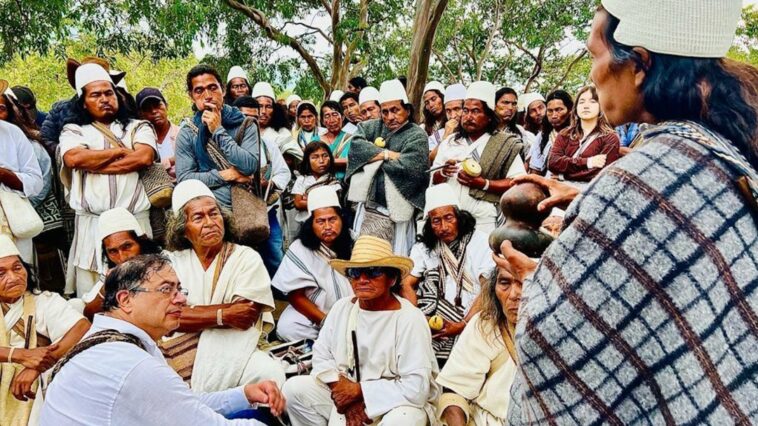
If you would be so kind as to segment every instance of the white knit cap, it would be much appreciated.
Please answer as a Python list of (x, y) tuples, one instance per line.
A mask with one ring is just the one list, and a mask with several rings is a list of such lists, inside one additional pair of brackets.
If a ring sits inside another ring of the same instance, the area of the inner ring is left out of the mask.
[(472, 83), (467, 89), (465, 99), (475, 99), (484, 102), (491, 110), (495, 109), (496, 88), (492, 83), (484, 81), (477, 81)]
[(138, 236), (145, 235), (144, 231), (132, 213), (122, 207), (118, 207), (101, 213), (98, 219), (98, 238), (100, 242), (107, 237), (115, 233), (132, 231)]
[(522, 95), (518, 98), (518, 107), (517, 107), (519, 111), (526, 111), (531, 104), (536, 101), (540, 101), (545, 102), (545, 98), (539, 93), (533, 92), (529, 92), (531, 93), (526, 93)]
[(241, 78), (248, 82), (248, 78), (247, 74), (242, 67), (238, 66), (233, 66), (229, 71), (227, 77), (227, 83), (229, 83), (232, 79), (237, 78)]
[(333, 185), (322, 185), (310, 191), (308, 195), (307, 207), (309, 215), (314, 211), (321, 208), (334, 207), (340, 208), (341, 207), (336, 190)]
[(13, 241), (7, 234), (0, 234), (0, 258), (12, 256), (19, 256), (20, 258), (20, 253)]
[(93, 63), (86, 63), (77, 67), (75, 74), (75, 87), (78, 95), (81, 96), (83, 93), (83, 88), (88, 84), (99, 81), (105, 81), (113, 83), (110, 75), (104, 68), (97, 64)]
[(253, 88), (251, 97), (255, 98), (262, 97), (268, 97), (276, 101), (275, 93), (271, 85), (267, 82), (257, 82)]
[(459, 207), (459, 201), (452, 187), (446, 183), (435, 185), (427, 188), (425, 196), (424, 219), (428, 217), (429, 212), (439, 207), (450, 206)]
[(409, 104), (407, 93), (404, 87), (398, 78), (393, 80), (389, 80), (382, 83), (379, 90), (379, 103), (382, 104), (388, 102), (400, 100), (402, 104)]
[(189, 201), (195, 198), (207, 196), (216, 199), (213, 193), (204, 183), (199, 180), (194, 179), (190, 179), (181, 182), (174, 188), (172, 196), (172, 209), (174, 214), (178, 214)]
[(337, 102), (339, 102), (341, 98), (344, 94), (345, 92), (341, 90), (334, 90), (331, 94), (329, 100)]
[(641, 47), (653, 52), (678, 56), (706, 58), (719, 58), (724, 57), (732, 44), (741, 14), (742, 4), (740, 0), (602, 0), (603, 7), (612, 15), (619, 19), (619, 24), (614, 33), (614, 37), (618, 42), (628, 46)]
[(445, 89), (443, 84), (437, 81), (429, 81), (425, 86), (423, 90), (422, 95), (426, 93), (427, 91), (432, 90), (436, 90), (440, 92), (440, 93), (444, 95)]
[(447, 86), (444, 93), (444, 99), (445, 103), (453, 101), (461, 101), (465, 99), (466, 93), (466, 87), (461, 83), (456, 83), (451, 85)]
[(359, 95), (359, 105), (360, 105), (366, 102), (377, 101), (378, 103), (379, 97), (379, 91), (373, 87), (369, 86), (362, 89)]
[(302, 98), (294, 93), (286, 98), (286, 104), (288, 108), (290, 104), (295, 101), (302, 101)]

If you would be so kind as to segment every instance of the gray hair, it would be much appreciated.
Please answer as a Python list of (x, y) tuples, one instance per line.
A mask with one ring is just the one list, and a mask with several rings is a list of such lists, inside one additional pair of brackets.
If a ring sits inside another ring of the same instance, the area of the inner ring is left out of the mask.
[[(191, 242), (187, 238), (185, 234), (187, 219), (187, 214), (183, 206), (179, 213), (175, 214), (171, 210), (169, 213), (165, 239), (166, 243), (166, 248), (170, 251), (178, 251), (192, 248)], [(233, 237), (235, 228), (232, 213), (230, 210), (220, 205), (217, 200), (213, 200), (220, 211), (223, 220), (224, 228), (224, 241), (233, 242)], [(197, 197), (187, 202), (192, 201), (201, 197)]]
[(167, 266), (171, 265), (170, 260), (165, 255), (159, 254), (151, 254), (137, 256), (117, 266), (109, 272), (104, 283), (105, 293), (103, 304), (104, 311), (110, 311), (118, 307), (118, 302), (116, 296), (120, 291), (133, 291), (150, 279), (151, 275)]

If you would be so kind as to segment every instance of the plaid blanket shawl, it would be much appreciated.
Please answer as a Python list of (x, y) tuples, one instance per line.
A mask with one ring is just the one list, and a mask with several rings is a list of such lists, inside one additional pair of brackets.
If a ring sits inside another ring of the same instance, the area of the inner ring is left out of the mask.
[(743, 173), (711, 150), (679, 133), (657, 127), (649, 142), (604, 170), (567, 211), (565, 229), (544, 255), (531, 281), (525, 284), (516, 333), (517, 348), (521, 365), (512, 389), (508, 424), (758, 424), (758, 216), (750, 211), (734, 182)]

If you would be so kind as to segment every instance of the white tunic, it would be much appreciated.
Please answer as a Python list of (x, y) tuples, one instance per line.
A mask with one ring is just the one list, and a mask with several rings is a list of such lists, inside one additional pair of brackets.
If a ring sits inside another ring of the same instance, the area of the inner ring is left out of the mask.
[(267, 145), (272, 144), (278, 147), (281, 153), (283, 151), (283, 147), (288, 141), (292, 139), (292, 132), (285, 127), (283, 127), (277, 131), (273, 127), (268, 127), (259, 133), (261, 137)]
[[(347, 278), (337, 272), (330, 266), (326, 257), (318, 252), (306, 248), (298, 238), (289, 248), (272, 281), (272, 286), (282, 291), (285, 295), (295, 290), (304, 289), (307, 297), (312, 302), (322, 311), (328, 313), (335, 302), (344, 297), (353, 295), (352, 288)], [(277, 326), (277, 332), (281, 338), (291, 341), (307, 338), (316, 340), (318, 333), (318, 329), (309, 319), (295, 309), (292, 305), (288, 305), (279, 318)]]
[[(263, 306), (264, 313), (260, 316), (257, 324), (247, 330), (212, 328), (204, 330), (201, 334), (193, 367), (191, 387), (195, 392), (214, 392), (249, 383), (249, 378), (258, 373), (252, 362), (252, 354), (257, 351), (257, 345), (266, 322), (268, 326), (266, 332), (273, 324), (273, 318), (270, 312), (274, 309), (274, 302), (270, 286), (270, 280), (259, 254), (247, 246), (235, 245), (234, 250), (227, 260), (219, 276), (214, 294), (210, 294), (219, 254), (205, 271), (193, 249), (169, 253), (172, 264), (183, 287), (188, 290), (187, 305), (210, 305), (230, 303), (240, 299), (244, 299), (255, 302)], [(182, 333), (176, 333), (173, 337), (178, 337)]]
[[(461, 301), (466, 315), (473, 302), (481, 291), (480, 276), (489, 280), (495, 267), (488, 241), (488, 236), (482, 232), (475, 230), (467, 246), (464, 265), (468, 273), (475, 281), (474, 291), (470, 292), (463, 289), (461, 293)], [(441, 262), (439, 256), (429, 250), (423, 243), (419, 242), (413, 246), (410, 256), (414, 264), (411, 275), (422, 280), (426, 271), (439, 268)], [(457, 292), (457, 285), (452, 275), (446, 275), (444, 287), (446, 300), (454, 305)]]
[[(149, 219), (150, 203), (146, 195), (138, 171), (115, 175), (91, 173), (78, 169), (72, 169), (72, 186), (67, 192), (70, 206), (76, 213), (75, 234), (71, 249), (69, 264), (82, 269), (104, 273), (106, 268), (102, 261), (101, 243), (98, 237), (98, 217), (102, 212), (118, 207), (123, 207), (133, 213), (142, 227), (151, 238), (152, 234)], [(60, 151), (62, 157), (70, 150), (81, 147), (90, 150), (101, 150), (113, 148), (93, 125), (66, 124), (60, 135)], [(154, 149), (157, 155), (156, 134), (147, 121), (131, 120), (124, 130), (119, 122), (111, 122), (110, 129), (116, 137), (121, 138), (127, 148), (133, 149), (136, 144), (144, 144)], [(132, 141), (130, 137), (133, 128), (137, 128)]]
[[(318, 178), (312, 175), (306, 176), (298, 176), (291, 190), (291, 194), (296, 195), (304, 195), (308, 189), (318, 181)], [(294, 218), (301, 223), (306, 221), (309, 216), (307, 210), (304, 211), (298, 210)], [(337, 191), (341, 190), (341, 185), (339, 181), (335, 179), (329, 186), (333, 186)], [(326, 174), (322, 178), (326, 179)]]
[[(431, 334), (425, 318), (421, 311), (405, 299), (397, 298), (402, 306), (398, 311), (366, 311), (359, 308), (355, 330), (357, 338), (362, 391), (368, 418), (377, 418), (397, 407), (408, 406), (426, 410), (430, 419), (434, 419), (434, 406), (439, 394), (439, 389), (434, 381), (438, 368), (431, 345)], [(348, 323), (353, 303), (352, 297), (340, 299), (331, 309), (313, 349), (313, 369), (311, 375), (326, 384), (336, 382), (340, 374), (348, 375), (348, 354), (353, 352), (352, 342), (347, 339)]]
[[(477, 219), (477, 229), (487, 233), (491, 232), (496, 225), (498, 210), (495, 204), (472, 197), (469, 192), (470, 188), (457, 182), (457, 173), (448, 179), (447, 183), (451, 185), (458, 196), (461, 208), (471, 213)], [(437, 155), (434, 160), (433, 167), (441, 166), (451, 159), (462, 161), (467, 158), (480, 158), (492, 135), (486, 133), (471, 145), (464, 139), (456, 138), (456, 135), (451, 135), (440, 144)], [(527, 173), (523, 161), (520, 156), (516, 156), (509, 168), (506, 178), (513, 178)]]

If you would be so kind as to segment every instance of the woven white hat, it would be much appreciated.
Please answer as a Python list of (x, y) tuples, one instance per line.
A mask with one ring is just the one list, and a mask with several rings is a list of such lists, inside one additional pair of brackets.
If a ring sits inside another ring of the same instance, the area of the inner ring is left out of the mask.
[(461, 101), (465, 99), (466, 93), (466, 87), (461, 83), (456, 83), (451, 85), (447, 86), (444, 93), (444, 99), (445, 103), (455, 101)]
[(393, 80), (389, 80), (382, 83), (379, 90), (379, 102), (380, 104), (388, 102), (400, 100), (404, 104), (409, 104), (407, 93), (404, 87), (398, 78)]
[(369, 86), (362, 89), (359, 95), (359, 105), (360, 105), (366, 102), (377, 101), (378, 103), (379, 97), (379, 91), (373, 87)]
[(215, 200), (216, 198), (213, 193), (204, 183), (199, 180), (194, 179), (190, 179), (181, 182), (174, 188), (172, 196), (172, 210), (174, 214), (178, 214), (189, 201), (195, 198), (205, 196), (213, 198)]
[(539, 93), (533, 92), (529, 92), (531, 93), (526, 93), (522, 95), (518, 98), (518, 111), (526, 111), (531, 104), (536, 101), (540, 101), (545, 102), (545, 98)]
[(238, 66), (233, 66), (229, 71), (227, 77), (227, 83), (229, 83), (232, 79), (237, 78), (241, 78), (245, 80), (247, 83), (249, 80), (247, 74), (242, 67)]
[(75, 75), (75, 88), (79, 96), (81, 96), (83, 92), (83, 88), (88, 84), (99, 81), (106, 81), (112, 83), (114, 83), (109, 73), (100, 65), (92, 63), (81, 64), (76, 70)]
[(275, 93), (271, 85), (267, 82), (257, 82), (253, 88), (251, 97), (255, 98), (262, 97), (268, 97), (276, 101)]
[(614, 38), (624, 45), (642, 47), (652, 52), (680, 56), (704, 58), (719, 58), (724, 57), (732, 44), (741, 14), (742, 0), (602, 0), (603, 7), (612, 15), (619, 19), (619, 24), (614, 33)]
[(341, 90), (334, 90), (331, 94), (329, 100), (337, 102), (339, 102), (341, 97), (343, 96), (345, 92)]
[(115, 233), (132, 231), (138, 236), (145, 235), (144, 231), (132, 213), (122, 207), (118, 207), (101, 213), (98, 219), (98, 238), (100, 242), (107, 237)]
[(0, 234), (0, 258), (12, 256), (19, 256), (20, 258), (20, 253), (12, 239), (6, 234)]
[(449, 206), (460, 207), (459, 201), (452, 187), (446, 183), (435, 185), (427, 188), (425, 196), (424, 219), (428, 217), (429, 212), (440, 207)]
[(294, 93), (286, 98), (286, 104), (288, 108), (290, 104), (295, 101), (302, 101), (302, 98)]
[(307, 207), (309, 215), (314, 211), (321, 208), (332, 207), (341, 207), (336, 190), (333, 185), (322, 185), (310, 191), (308, 195)]
[(436, 90), (443, 94), (444, 96), (445, 89), (443, 84), (437, 81), (429, 81), (425, 86), (422, 93), (423, 94), (430, 90)]
[(477, 81), (472, 83), (467, 89), (465, 99), (476, 99), (485, 103), (491, 110), (495, 109), (496, 88), (492, 83), (484, 81)]

